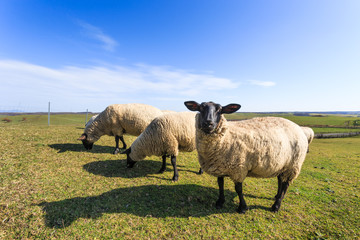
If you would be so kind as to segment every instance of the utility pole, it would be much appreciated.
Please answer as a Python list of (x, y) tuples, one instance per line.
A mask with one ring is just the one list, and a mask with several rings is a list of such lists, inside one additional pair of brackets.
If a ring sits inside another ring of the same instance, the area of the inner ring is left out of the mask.
[(50, 102), (48, 102), (48, 126), (50, 126)]

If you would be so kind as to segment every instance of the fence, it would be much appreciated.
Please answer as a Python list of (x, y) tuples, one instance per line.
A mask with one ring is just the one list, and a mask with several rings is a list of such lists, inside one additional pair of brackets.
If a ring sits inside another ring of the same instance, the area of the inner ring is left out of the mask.
[(318, 139), (325, 138), (342, 138), (355, 136), (360, 135), (360, 132), (348, 132), (346, 133), (327, 133), (315, 134), (315, 138), (320, 138)]

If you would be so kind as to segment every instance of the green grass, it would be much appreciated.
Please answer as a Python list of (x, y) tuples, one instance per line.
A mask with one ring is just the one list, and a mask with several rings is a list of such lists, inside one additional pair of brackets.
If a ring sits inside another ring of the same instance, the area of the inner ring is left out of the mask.
[[(360, 239), (360, 147), (360, 137), (337, 139), (314, 139), (300, 175), (290, 187), (279, 212), (275, 214), (270, 211), (277, 184), (276, 179), (261, 179), (247, 178), (244, 183), (245, 200), (250, 208), (244, 216), (234, 212), (239, 202), (230, 179), (225, 179), (225, 192), (226, 202), (223, 209), (217, 210), (214, 206), (218, 192), (216, 178), (205, 174), (200, 176), (195, 173), (199, 168), (196, 153), (181, 153), (178, 158), (178, 164), (180, 177), (177, 183), (172, 182), (172, 166), (168, 162), (167, 171), (161, 175), (157, 173), (161, 166), (160, 157), (149, 157), (145, 160), (136, 164), (133, 169), (127, 169), (124, 155), (112, 155), (114, 144), (114, 137), (103, 136), (90, 151), (86, 151), (77, 139), (82, 133), (85, 120), (83, 114), (76, 117), (63, 115), (53, 116), (53, 125), (47, 127), (47, 116), (38, 118), (38, 122), (29, 115), (26, 121), (17, 121), (15, 117), (11, 123), (0, 123), (0, 239), (185, 239)], [(125, 135), (125, 139), (129, 144), (136, 138)]]

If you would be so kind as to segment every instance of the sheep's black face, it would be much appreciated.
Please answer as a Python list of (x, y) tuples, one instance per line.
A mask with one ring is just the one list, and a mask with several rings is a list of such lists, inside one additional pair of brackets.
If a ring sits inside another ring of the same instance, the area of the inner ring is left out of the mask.
[(94, 143), (87, 140), (87, 134), (85, 133), (83, 134), (82, 134), (80, 138), (77, 139), (80, 140), (81, 140), (85, 148), (85, 149), (90, 150), (92, 149)]
[(127, 168), (133, 168), (136, 163), (136, 161), (133, 161), (129, 155), (127, 158)]
[(83, 146), (84, 144), (85, 149), (90, 150), (92, 149), (94, 143), (92, 142), (87, 141), (89, 140), (82, 140)]
[(206, 133), (209, 134), (213, 133), (216, 129), (217, 128), (221, 118), (221, 114), (225, 113), (229, 114), (235, 112), (242, 107), (238, 104), (230, 104), (224, 107), (223, 107), (219, 104), (218, 104), (211, 102), (204, 102), (200, 104), (196, 102), (192, 101), (188, 101), (184, 103), (187, 108), (192, 111), (199, 111), (200, 115), (197, 123), (199, 128)]
[(208, 103), (204, 103), (200, 104), (199, 110), (200, 114), (198, 125), (200, 129), (209, 134), (213, 132), (214, 132), (218, 125), (221, 118), (221, 109), (222, 109), (221, 105), (213, 103), (214, 102), (206, 102)]
[(131, 146), (130, 148), (120, 154), (126, 154), (127, 156), (127, 168), (133, 168), (136, 163), (136, 161), (133, 161), (131, 157), (129, 155), (131, 152)]

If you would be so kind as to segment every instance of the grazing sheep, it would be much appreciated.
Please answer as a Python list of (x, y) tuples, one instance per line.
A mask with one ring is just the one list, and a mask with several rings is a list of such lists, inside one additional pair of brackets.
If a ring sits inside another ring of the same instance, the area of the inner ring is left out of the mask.
[(85, 127), (84, 132), (78, 140), (81, 140), (86, 149), (92, 149), (93, 143), (100, 139), (100, 137), (104, 135), (115, 136), (116, 148), (113, 154), (117, 154), (120, 150), (118, 144), (120, 138), (123, 144), (123, 148), (126, 148), (126, 144), (123, 138), (124, 133), (136, 136), (140, 135), (141, 133), (154, 118), (163, 114), (162, 111), (152, 106), (143, 104), (114, 104), (109, 106), (94, 119), (92, 123)]
[[(114, 154), (116, 154), (120, 151), (119, 144), (119, 140), (121, 140), (123, 144), (123, 148), (126, 148), (126, 145), (124, 141), (123, 136), (117, 136), (116, 134), (115, 139), (115, 147)], [(99, 114), (95, 114), (97, 115), (92, 116), (89, 120), (85, 125), (85, 127), (89, 126), (95, 119)]]
[[(315, 135), (313, 130), (311, 128), (307, 127), (301, 127), (306, 136), (308, 140), (308, 145), (310, 145), (310, 144), (314, 138)], [(309, 146), (307, 151), (308, 153), (309, 151)]]
[(271, 117), (255, 118), (247, 120), (235, 122), (228, 122), (222, 114), (229, 114), (237, 111), (241, 106), (237, 104), (232, 104), (222, 107), (221, 105), (210, 102), (199, 104), (193, 101), (189, 101), (184, 103), (188, 109), (192, 111), (199, 111), (196, 117), (196, 144), (200, 166), (206, 172), (214, 176), (218, 177), (219, 193), (219, 198), (216, 203), (216, 208), (221, 208), (225, 202), (224, 193), (224, 177), (229, 176), (235, 184), (235, 189), (239, 197), (240, 202), (237, 212), (244, 213), (248, 209), (243, 196), (242, 183), (247, 176), (252, 177), (265, 178), (274, 177), (278, 177), (278, 191), (275, 197), (275, 202), (271, 209), (276, 213), (279, 209), (282, 201), (289, 185), (299, 174), (306, 155), (308, 144), (306, 137), (301, 128), (296, 124), (288, 120), (281, 118)]
[(92, 116), (89, 120), (85, 125), (85, 127), (89, 126), (99, 114), (95, 114), (97, 115)]
[(177, 113), (175, 111), (169, 110), (161, 110), (164, 114), (171, 113)]
[[(132, 168), (136, 162), (142, 160), (147, 156), (162, 156), (162, 166), (159, 172), (160, 173), (164, 172), (166, 168), (166, 157), (170, 155), (174, 171), (173, 181), (178, 181), (178, 172), (176, 164), (176, 157), (179, 151), (184, 152), (191, 152), (195, 150), (195, 113), (189, 112), (182, 112), (178, 113), (168, 113), (158, 117), (153, 120), (144, 131), (133, 143), (129, 149), (121, 154), (127, 154), (127, 167)], [(203, 173), (200, 169), (199, 174)]]

